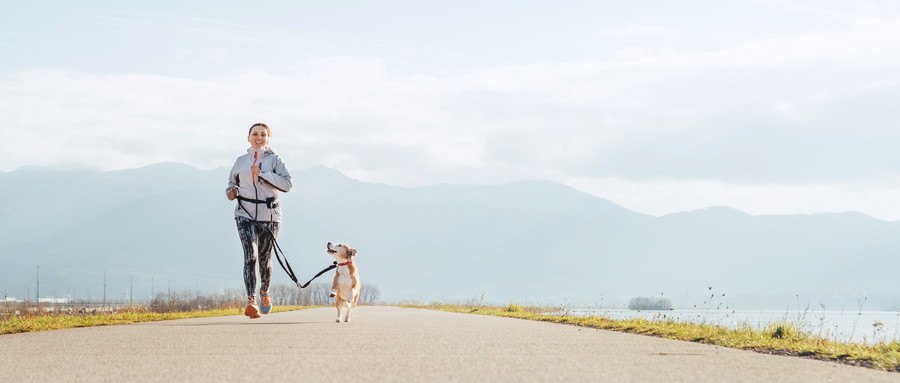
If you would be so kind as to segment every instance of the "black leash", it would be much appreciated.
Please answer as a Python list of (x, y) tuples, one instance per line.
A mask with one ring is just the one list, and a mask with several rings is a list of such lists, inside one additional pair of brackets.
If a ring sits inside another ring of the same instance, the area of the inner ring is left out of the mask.
[(329, 266), (318, 273), (308, 281), (305, 284), (301, 285), (298, 282), (297, 286), (302, 289), (302, 288), (306, 288), (312, 281), (313, 280), (325, 273), (337, 267), (337, 262), (335, 261)]
[[(271, 236), (274, 245), (273, 250), (280, 265), (294, 283), (301, 289), (305, 288), (315, 279), (327, 272), (337, 267), (337, 262), (335, 261), (329, 266), (318, 273), (305, 283), (301, 285), (298, 280), (287, 259), (284, 255), (275, 237), (274, 232), (260, 222), (255, 219), (251, 220), (257, 229), (261, 229), (263, 233), (266, 233)], [(241, 202), (241, 199), (238, 199), (238, 206), (242, 209), (249, 215), (250, 215), (249, 211), (245, 208)], [(250, 199), (242, 199), (246, 201)]]

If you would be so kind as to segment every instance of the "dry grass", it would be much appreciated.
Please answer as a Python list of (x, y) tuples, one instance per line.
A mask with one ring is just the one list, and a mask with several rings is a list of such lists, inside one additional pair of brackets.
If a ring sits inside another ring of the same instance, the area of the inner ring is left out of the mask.
[[(83, 314), (35, 315), (12, 317), (8, 319), (0, 320), (0, 335), (6, 334), (53, 330), (82, 327), (114, 325), (143, 322), (218, 316), (243, 315), (243, 308), (227, 308), (221, 309), (158, 313), (138, 307), (134, 307), (107, 314)], [(272, 313), (298, 310), (312, 307), (314, 306), (274, 306)]]
[(500, 306), (432, 305), (428, 306), (405, 306), (461, 313), (488, 315), (549, 322), (654, 336), (672, 339), (704, 343), (727, 347), (775, 354), (799, 356), (826, 360), (896, 372), (900, 372), (900, 342), (896, 341), (868, 345), (852, 343), (844, 343), (816, 337), (800, 331), (794, 325), (782, 323), (774, 323), (764, 330), (758, 330), (748, 327), (733, 329), (712, 325), (667, 321), (650, 321), (642, 319), (616, 320), (595, 316), (549, 315), (546, 309), (514, 305)]

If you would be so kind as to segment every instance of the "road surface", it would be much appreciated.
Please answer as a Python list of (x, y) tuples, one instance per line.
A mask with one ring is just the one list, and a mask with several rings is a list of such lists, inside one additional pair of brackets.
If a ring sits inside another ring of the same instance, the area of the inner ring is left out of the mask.
[(97, 327), (0, 336), (0, 380), (7, 382), (39, 381), (44, 382), (139, 382), (143, 381), (258, 382), (533, 382), (900, 382), (900, 374), (801, 358), (776, 356), (659, 338), (516, 319), (392, 307), (361, 307), (354, 310), (353, 324), (335, 323), (333, 307), (274, 314), (253, 321), (241, 316), (190, 319), (116, 326)]

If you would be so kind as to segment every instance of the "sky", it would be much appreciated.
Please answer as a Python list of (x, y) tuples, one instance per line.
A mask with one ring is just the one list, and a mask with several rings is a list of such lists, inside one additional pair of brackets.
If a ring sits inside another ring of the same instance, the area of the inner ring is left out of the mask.
[(226, 2), (0, 1), (0, 134), (0, 172), (28, 166), (117, 170), (167, 161), (182, 162), (204, 169), (227, 167), (247, 148), (246, 131), (253, 122), (266, 122), (273, 130), (271, 145), (292, 169), (324, 164), (359, 180), (409, 186), (444, 183), (497, 184), (536, 178), (557, 181), (653, 216), (723, 204), (755, 215), (857, 211), (883, 220), (900, 220), (900, 38), (900, 3), (893, 1), (493, 1), (369, 1), (315, 2), (293, 1)]

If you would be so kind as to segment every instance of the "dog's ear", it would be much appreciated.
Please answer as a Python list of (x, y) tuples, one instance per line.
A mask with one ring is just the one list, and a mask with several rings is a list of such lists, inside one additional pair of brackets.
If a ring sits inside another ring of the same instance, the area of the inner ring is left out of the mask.
[(351, 258), (355, 256), (356, 256), (357, 252), (357, 250), (351, 248), (350, 251), (349, 255)]

